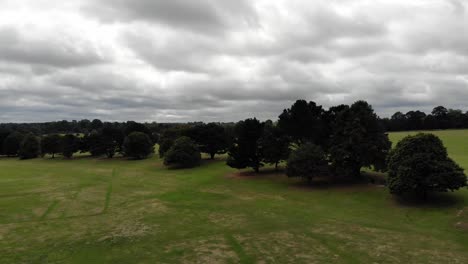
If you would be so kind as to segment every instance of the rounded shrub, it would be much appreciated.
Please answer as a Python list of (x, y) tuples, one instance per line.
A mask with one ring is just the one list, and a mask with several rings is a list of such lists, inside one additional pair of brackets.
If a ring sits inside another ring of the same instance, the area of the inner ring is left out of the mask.
[(201, 160), (201, 156), (200, 151), (197, 145), (190, 138), (186, 137), (179, 137), (174, 143), (170, 149), (165, 153), (164, 160), (164, 165), (171, 166), (183, 168), (187, 168), (194, 167), (200, 165)]
[(409, 136), (400, 141), (390, 153), (388, 159), (388, 186), (391, 193), (396, 195), (413, 194), (420, 195), (426, 198), (428, 193), (433, 192), (444, 192), (456, 190), (467, 185), (467, 179), (463, 169), (448, 157), (448, 153), (441, 140), (436, 136), (432, 134), (425, 134), (421, 133), (414, 136)]
[(291, 153), (288, 159), (287, 164), (286, 174), (290, 177), (301, 177), (306, 179), (310, 181), (313, 177), (325, 175), (328, 171), (328, 163), (324, 151), (318, 146), (311, 143), (307, 143), (302, 145)]
[(137, 159), (143, 159), (147, 157), (154, 152), (154, 147), (152, 141), (149, 136), (145, 133), (141, 132), (131, 132), (125, 139), (123, 145), (123, 152), (125, 156)]

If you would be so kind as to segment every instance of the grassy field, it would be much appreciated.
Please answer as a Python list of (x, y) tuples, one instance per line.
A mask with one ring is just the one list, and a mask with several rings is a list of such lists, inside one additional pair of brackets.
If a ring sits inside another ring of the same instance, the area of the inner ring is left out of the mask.
[[(158, 158), (141, 161), (94, 159), (81, 157), (71, 161), (56, 159), (41, 159), (26, 161), (4, 158), (0, 160), (0, 263), (468, 263), (468, 189), (442, 196), (432, 205), (403, 204), (393, 199), (383, 187), (361, 184), (346, 186), (319, 185), (308, 187), (293, 179), (289, 179), (280, 174), (270, 173), (254, 176), (228, 168), (222, 160), (204, 163), (201, 167), (190, 170), (166, 170)], [(464, 167), (468, 169), (468, 131), (447, 131), (436, 133), (444, 140), (452, 157)], [(398, 140), (408, 133), (391, 134), (391, 140)]]

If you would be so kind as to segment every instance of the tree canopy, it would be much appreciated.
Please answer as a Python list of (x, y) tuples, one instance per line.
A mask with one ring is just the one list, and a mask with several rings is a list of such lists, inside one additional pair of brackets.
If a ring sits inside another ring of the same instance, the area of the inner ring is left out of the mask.
[(444, 192), (456, 190), (467, 185), (467, 179), (463, 169), (447, 156), (448, 154), (441, 140), (433, 134), (423, 134), (421, 133), (414, 136), (409, 136), (400, 141), (390, 153), (388, 157), (388, 186), (392, 194), (400, 195), (409, 194), (415, 194), (420, 195), (426, 198), (427, 194), (431, 192)]
[(147, 158), (150, 154), (154, 153), (154, 147), (152, 142), (150, 138), (146, 133), (140, 132), (131, 132), (125, 139), (123, 145), (123, 152), (125, 156), (137, 159), (142, 159)]
[(259, 146), (258, 141), (263, 134), (263, 124), (255, 118), (238, 122), (235, 127), (234, 132), (234, 140), (233, 144), (229, 150), (227, 164), (231, 167), (239, 169), (247, 168), (251, 168), (255, 171), (258, 172), (263, 165), (262, 160), (263, 159), (261, 150)]
[(179, 137), (174, 143), (168, 151), (164, 157), (164, 165), (171, 166), (183, 168), (187, 168), (194, 167), (199, 165), (201, 160), (201, 155), (197, 145), (193, 140), (187, 137)]

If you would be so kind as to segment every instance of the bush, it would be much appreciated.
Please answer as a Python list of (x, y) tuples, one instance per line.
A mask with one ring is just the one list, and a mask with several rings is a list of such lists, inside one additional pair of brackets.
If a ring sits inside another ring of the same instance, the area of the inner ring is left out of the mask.
[(444, 192), (456, 190), (467, 185), (467, 179), (463, 169), (448, 157), (448, 153), (442, 142), (437, 136), (430, 134), (421, 134), (413, 136), (409, 136), (400, 141), (390, 153), (388, 159), (388, 167), (389, 171), (388, 180), (388, 186), (391, 193), (396, 195), (413, 194), (421, 195), (426, 199), (428, 192)]
[(32, 134), (27, 134), (29, 135), (26, 135), (22, 142), (20, 147), (19, 154), (20, 159), (31, 159), (36, 158), (39, 156), (40, 152), (40, 143), (39, 138)]
[(8, 135), (5, 139), (3, 143), (3, 146), (4, 154), (8, 156), (17, 156), (20, 148), (21, 143), (24, 137), (21, 133), (17, 132), (13, 132)]
[(201, 156), (200, 151), (194, 141), (187, 137), (181, 137), (175, 141), (172, 147), (166, 152), (164, 160), (164, 164), (168, 166), (172, 166), (186, 168), (194, 167), (199, 165), (201, 160)]
[(146, 133), (140, 132), (131, 132), (125, 139), (123, 145), (123, 151), (125, 156), (134, 158), (139, 159), (147, 158), (150, 154), (154, 153), (154, 147), (152, 142), (150, 138)]
[(328, 164), (325, 155), (324, 151), (318, 146), (311, 143), (307, 143), (300, 146), (299, 148), (292, 152), (287, 162), (287, 167), (286, 174), (290, 177), (300, 177), (305, 178), (310, 181), (314, 177), (323, 175), (328, 172)]

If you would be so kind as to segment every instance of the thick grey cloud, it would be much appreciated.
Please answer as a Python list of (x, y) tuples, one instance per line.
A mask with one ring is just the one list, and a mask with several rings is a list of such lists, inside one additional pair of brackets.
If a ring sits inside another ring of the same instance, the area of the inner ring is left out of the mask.
[(387, 116), (396, 111), (419, 109), (427, 111), (440, 104), (467, 111), (468, 85), (468, 15), (466, 1), (452, 0), (330, 0), (257, 0), (253, 1), (203, 0), (199, 1), (177, 0), (173, 1), (153, 0), (3, 0), (0, 17), (0, 121), (40, 121), (64, 119), (99, 118), (109, 120), (128, 120), (168, 122), (193, 121), (236, 121), (245, 117), (276, 118), (280, 112), (298, 98), (313, 100), (325, 106), (353, 102), (360, 99), (368, 100), (380, 115)]

